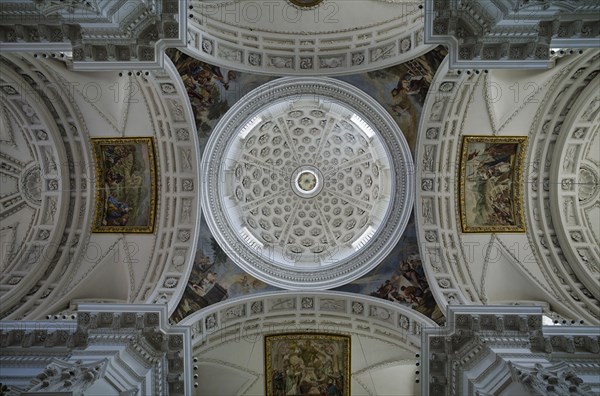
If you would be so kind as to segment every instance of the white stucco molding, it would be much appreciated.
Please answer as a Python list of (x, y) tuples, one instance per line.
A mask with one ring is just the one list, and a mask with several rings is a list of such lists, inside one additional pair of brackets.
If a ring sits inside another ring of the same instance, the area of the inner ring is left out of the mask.
[(535, 68), (548, 68), (554, 66), (556, 56), (560, 56), (560, 49), (567, 52), (572, 48), (599, 48), (598, 34), (599, 8), (597, 1), (536, 1), (490, 0), (482, 2), (465, 0), (451, 1), (425, 0), (425, 42), (429, 44), (443, 44), (449, 47), (449, 69), (462, 68), (491, 69), (498, 68), (528, 69)]
[[(573, 105), (582, 87), (587, 85), (597, 73), (589, 66), (597, 52), (590, 50), (578, 55), (562, 58), (560, 68), (537, 74), (514, 72), (515, 81), (510, 79), (511, 71), (493, 71), (479, 74), (448, 70), (448, 59), (439, 68), (425, 103), (419, 130), (416, 158), (416, 185), (415, 213), (420, 249), (425, 269), (434, 297), (443, 310), (449, 304), (492, 304), (512, 298), (515, 304), (520, 300), (534, 300), (549, 304), (549, 311), (569, 319), (598, 323), (598, 301), (573, 274), (562, 253), (551, 224), (548, 192), (553, 181), (549, 174), (554, 140), (561, 129), (563, 113)], [(459, 155), (462, 135), (518, 136), (529, 135), (523, 180), (526, 181), (523, 199), (527, 233), (523, 234), (472, 234), (462, 232), (459, 214)], [(513, 278), (526, 281), (529, 286), (511, 290), (510, 296), (499, 286)], [(512, 95), (510, 86), (528, 87), (527, 95)]]
[(165, 48), (185, 46), (187, 42), (187, 0), (168, 0), (148, 2), (140, 0), (110, 1), (105, 0), (89, 1), (29, 1), (4, 2), (0, 8), (1, 52), (34, 52), (46, 56), (63, 56), (73, 60), (72, 67), (76, 70), (113, 70), (124, 69), (143, 70), (164, 68)]
[(435, 322), (408, 307), (377, 298), (352, 293), (325, 291), (313, 292), (303, 291), (285, 292), (268, 293), (233, 299), (212, 305), (185, 318), (178, 324), (192, 327), (192, 347), (195, 354), (218, 345), (226, 340), (245, 337), (255, 338), (264, 334), (299, 331), (314, 331), (348, 333), (373, 337), (384, 341), (403, 345), (407, 348), (419, 351), (421, 330), (426, 327), (438, 327)]
[(314, 9), (300, 9), (286, 0), (247, 2), (190, 0), (187, 48), (183, 51), (198, 59), (215, 65), (257, 74), (305, 76), (343, 75), (374, 70), (398, 64), (422, 55), (436, 46), (423, 44), (423, 11), (418, 1), (387, 2), (363, 0), (349, 2), (324, 2)]
[[(0, 321), (0, 341), (3, 351), (1, 358), (3, 369), (0, 375), (2, 382), (14, 390), (29, 391), (47, 390), (80, 392), (92, 386), (94, 382), (103, 381), (116, 393), (136, 391), (128, 394), (156, 394), (189, 395), (191, 391), (191, 333), (189, 327), (169, 325), (167, 306), (147, 305), (95, 304), (79, 304), (74, 319), (51, 321)], [(58, 365), (60, 370), (71, 368), (68, 376), (51, 368)], [(80, 367), (87, 365), (93, 365), (82, 371)]]
[[(422, 366), (424, 379), (422, 389), (422, 394), (451, 395), (509, 394), (546, 394), (549, 390), (558, 395), (578, 394), (589, 395), (597, 393), (600, 388), (598, 377), (600, 373), (598, 337), (597, 327), (589, 326), (542, 326), (542, 311), (540, 307), (490, 306), (448, 306), (447, 325), (443, 328), (425, 328), (422, 334)], [(545, 371), (547, 375), (529, 376), (523, 374), (534, 371)]]

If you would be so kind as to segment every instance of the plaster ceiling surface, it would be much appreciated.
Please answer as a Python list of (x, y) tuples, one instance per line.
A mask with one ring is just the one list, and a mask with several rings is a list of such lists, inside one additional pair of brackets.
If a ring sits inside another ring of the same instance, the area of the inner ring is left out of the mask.
[(185, 319), (181, 324), (190, 325), (192, 329), (194, 387), (196, 395), (263, 395), (265, 390), (265, 335), (287, 333), (327, 333), (351, 335), (351, 395), (419, 395), (419, 369), (417, 365), (422, 328), (433, 325), (430, 320), (408, 308), (375, 298), (348, 293), (334, 292), (297, 291), (288, 292), (267, 293), (221, 303), (200, 311)]
[[(412, 162), (407, 144), (399, 129), (379, 105), (349, 85), (335, 80), (319, 79), (282, 79), (268, 84), (253, 92), (230, 110), (212, 134), (206, 152), (215, 159), (205, 162), (203, 171), (208, 187), (203, 202), (210, 211), (206, 218), (212, 231), (238, 264), (260, 279), (277, 286), (292, 288), (313, 287), (328, 288), (347, 283), (380, 262), (383, 255), (400, 237), (410, 213), (411, 185), (407, 164)], [(382, 249), (375, 252), (371, 250), (375, 245)]]
[[(595, 228), (598, 223), (597, 145), (598, 115), (598, 51), (589, 50), (577, 55), (562, 58), (553, 69), (535, 74), (524, 71), (491, 70), (487, 73), (470, 75), (449, 70), (447, 62), (440, 67), (434, 81), (441, 89), (428, 95), (421, 120), (416, 161), (418, 165), (416, 211), (420, 249), (429, 282), (439, 305), (461, 303), (520, 304), (524, 301), (544, 306), (548, 304), (552, 315), (584, 320), (595, 324), (598, 320), (598, 245)], [(470, 135), (509, 136), (527, 136), (527, 153), (524, 161), (522, 202), (516, 201), (524, 210), (526, 231), (521, 233), (461, 233), (461, 218), (457, 215), (461, 201), (460, 172), (450, 164), (460, 163), (461, 137)]]
[[(41, 200), (41, 177), (37, 152), (33, 150), (29, 141), (29, 134), (25, 133), (12, 113), (7, 107), (5, 103), (1, 103), (0, 110), (1, 147), (0, 152), (3, 159), (2, 166), (2, 175), (0, 187), (2, 192), (2, 205), (4, 209), (13, 209), (2, 211), (3, 226), (0, 230), (0, 240), (3, 247), (11, 246), (11, 249), (2, 249), (0, 259), (3, 264), (3, 269), (7, 266), (13, 256), (20, 248), (29, 229), (28, 225), (33, 222)], [(14, 204), (20, 202), (20, 206)], [(21, 165), (17, 169), (16, 165)]]
[[(66, 214), (70, 205), (69, 190), (77, 188), (70, 186), (70, 177), (73, 173), (65, 161), (67, 149), (61, 135), (65, 127), (56, 123), (56, 109), (47, 97), (39, 94), (38, 83), (43, 83), (46, 77), (40, 70), (34, 73), (27, 69), (30, 64), (23, 60), (13, 63), (15, 58), (1, 56), (0, 61), (2, 72), (0, 79), (0, 129), (0, 215), (0, 264), (2, 271), (0, 275), (0, 293), (2, 297), (1, 314), (13, 312), (18, 308), (25, 310), (29, 309), (22, 299), (24, 294), (48, 297), (49, 293), (36, 283), (41, 275), (52, 272), (51, 261), (59, 252), (65, 226), (68, 222)], [(68, 152), (76, 151), (71, 145)], [(49, 95), (54, 92), (48, 89)]]
[[(197, 225), (200, 215), (198, 167), (200, 156), (191, 107), (185, 100), (183, 84), (169, 60), (165, 69), (140, 76), (119, 77), (115, 72), (79, 73), (66, 68), (65, 61), (36, 59), (33, 55), (8, 53), (0, 56), (2, 72), (0, 78), (0, 221), (1, 262), (0, 287), (0, 316), (10, 319), (37, 318), (72, 308), (71, 301), (112, 301), (166, 303), (174, 309), (185, 286), (195, 250)], [(153, 215), (159, 225), (153, 234), (107, 233), (91, 233), (91, 223), (102, 199), (97, 194), (99, 161), (92, 157), (90, 138), (129, 138), (138, 136), (153, 137), (160, 171), (156, 181), (160, 187)]]
[[(262, 336), (242, 338), (226, 342), (210, 350), (197, 355), (198, 377), (193, 380), (199, 384), (194, 394), (201, 396), (234, 395), (254, 396), (263, 394), (265, 386), (264, 371), (264, 348)], [(351, 395), (366, 395), (397, 396), (400, 388), (403, 395), (415, 395), (419, 386), (415, 381), (415, 373), (418, 369), (415, 365), (415, 353), (406, 349), (401, 345), (396, 345), (371, 337), (352, 334), (351, 341)]]
[(311, 7), (303, 7), (286, 0), (278, 0), (266, 2), (218, 0), (190, 0), (188, 26), (188, 45), (186, 51), (199, 59), (206, 60), (214, 64), (252, 72), (276, 75), (335, 75), (348, 74), (358, 71), (372, 70), (406, 61), (422, 54), (434, 47), (423, 43), (423, 12), (422, 2), (406, 0), (381, 1), (377, 0), (323, 1)]
[(574, 271), (594, 296), (599, 297), (600, 293), (600, 149), (599, 129), (600, 125), (600, 79), (595, 77), (583, 88), (568, 112), (562, 124), (561, 133), (554, 148), (553, 155), (557, 160), (552, 162), (550, 173), (557, 182), (551, 186), (550, 199), (552, 219), (561, 248)]
[(588, 214), (588, 225), (590, 228), (597, 247), (600, 246), (600, 157), (600, 131), (596, 128), (593, 138), (586, 154), (586, 158), (588, 158), (590, 163), (589, 169), (584, 172), (579, 171), (582, 179), (578, 192), (580, 201), (586, 204), (592, 204), (585, 210)]
[[(388, 21), (405, 17), (408, 11), (415, 13), (419, 10), (419, 2), (411, 1), (395, 2), (360, 0), (362, 1), (345, 1), (339, 2), (325, 1), (307, 10), (303, 10), (287, 0), (278, 0), (267, 3), (260, 3), (249, 1), (234, 2), (225, 0), (215, 1), (192, 1), (193, 10), (200, 12), (208, 18), (242, 28), (260, 31), (283, 32), (290, 35), (297, 34), (309, 34), (314, 35), (326, 33), (333, 31), (349, 31), (363, 29)], [(369, 7), (369, 12), (365, 12), (365, 7)]]

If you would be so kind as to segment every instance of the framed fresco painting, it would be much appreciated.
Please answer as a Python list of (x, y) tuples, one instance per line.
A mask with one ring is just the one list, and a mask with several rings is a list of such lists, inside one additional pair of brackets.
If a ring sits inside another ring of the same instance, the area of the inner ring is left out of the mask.
[(92, 138), (92, 147), (95, 160), (96, 182), (96, 204), (92, 232), (101, 233), (150, 233), (154, 231), (156, 205), (156, 167), (153, 137), (133, 137), (131, 138)]
[(497, 136), (463, 136), (460, 160), (460, 183), (459, 194), (462, 231), (466, 233), (513, 232), (525, 232), (522, 196), (522, 176), (527, 137)]
[(265, 372), (266, 396), (275, 396), (296, 395), (300, 396), (311, 395), (321, 395), (350, 396), (350, 347), (351, 337), (346, 335), (318, 333), (284, 333), (286, 334), (265, 335)]

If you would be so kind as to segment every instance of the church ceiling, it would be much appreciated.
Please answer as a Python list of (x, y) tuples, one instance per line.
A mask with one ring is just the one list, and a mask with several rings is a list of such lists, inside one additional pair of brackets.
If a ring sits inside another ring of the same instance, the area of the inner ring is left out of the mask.
[[(435, 73), (446, 53), (443, 48), (438, 48), (418, 58), (400, 65), (372, 72), (347, 76), (339, 78), (365, 91), (379, 102), (392, 116), (401, 129), (409, 144), (411, 151), (414, 151), (419, 117), (426, 94)], [(362, 277), (336, 289), (375, 296), (413, 308), (438, 321), (443, 321), (443, 316), (436, 305), (424, 275), (418, 250), (414, 221), (412, 216), (403, 235), (398, 243), (378, 266)], [(229, 298), (245, 296), (278, 289), (245, 272), (237, 266), (215, 240), (203, 218), (201, 224), (200, 238), (191, 276), (179, 305), (173, 314), (172, 320), (177, 321), (200, 309)], [(202, 150), (220, 117), (240, 99), (244, 94), (272, 78), (235, 71), (206, 64), (172, 49), (169, 54), (181, 74), (193, 107)]]
[[(423, 43), (423, 25), (424, 9), (421, 1), (403, 0), (362, 0), (334, 2), (276, 0), (268, 2), (235, 2), (227, 0), (189, 0), (188, 44), (184, 51), (203, 61), (253, 73), (276, 75), (345, 75), (379, 69), (404, 62), (430, 51), (434, 46)], [(308, 7), (301, 6), (307, 3), (312, 5)]]
[[(435, 77), (440, 90), (428, 96), (420, 129), (416, 163), (418, 185), (415, 208), (419, 221), (419, 241), (424, 265), (429, 281), (437, 283), (436, 300), (442, 306), (449, 304), (521, 304), (525, 301), (543, 306), (550, 316), (597, 324), (600, 313), (598, 297), (598, 248), (592, 219), (598, 214), (596, 171), (599, 150), (594, 150), (598, 123), (598, 51), (588, 50), (563, 59), (556, 67), (543, 72), (494, 70), (477, 73), (451, 70), (446, 60)], [(522, 180), (512, 184), (523, 190), (511, 203), (524, 214), (524, 231), (467, 233), (459, 213), (464, 209), (465, 194), (470, 192), (481, 199), (472, 205), (488, 211), (503, 200), (496, 194), (504, 172), (523, 162)], [(518, 139), (527, 143), (523, 159), (502, 165), (501, 155), (489, 156), (482, 150), (472, 149), (461, 158), (464, 136), (474, 136), (469, 139), (505, 140)], [(469, 179), (478, 182), (478, 192), (464, 190), (462, 180)], [(468, 162), (478, 158), (486, 165), (467, 170)]]
[(344, 284), (365, 273), (385, 257), (402, 233), (412, 208), (412, 159), (407, 143), (396, 123), (379, 104), (353, 86), (334, 79), (311, 78), (282, 78), (263, 85), (246, 96), (229, 110), (212, 132), (206, 147), (202, 171), (205, 184), (202, 199), (208, 224), (222, 247), (236, 263), (259, 278), (276, 286), (293, 289), (327, 289)]

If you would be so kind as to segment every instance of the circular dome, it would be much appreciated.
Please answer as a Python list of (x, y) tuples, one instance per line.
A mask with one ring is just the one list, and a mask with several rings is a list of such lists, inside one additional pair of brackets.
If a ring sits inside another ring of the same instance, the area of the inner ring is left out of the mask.
[(264, 85), (249, 93), (227, 112), (215, 128), (207, 144), (202, 172), (204, 176), (203, 203), (208, 224), (216, 239), (232, 260), (255, 277), (273, 285), (290, 289), (312, 288), (325, 289), (342, 285), (362, 275), (381, 262), (397, 242), (406, 226), (412, 207), (412, 161), (408, 146), (398, 126), (379, 104), (368, 95), (347, 83), (328, 78), (281, 78)]

